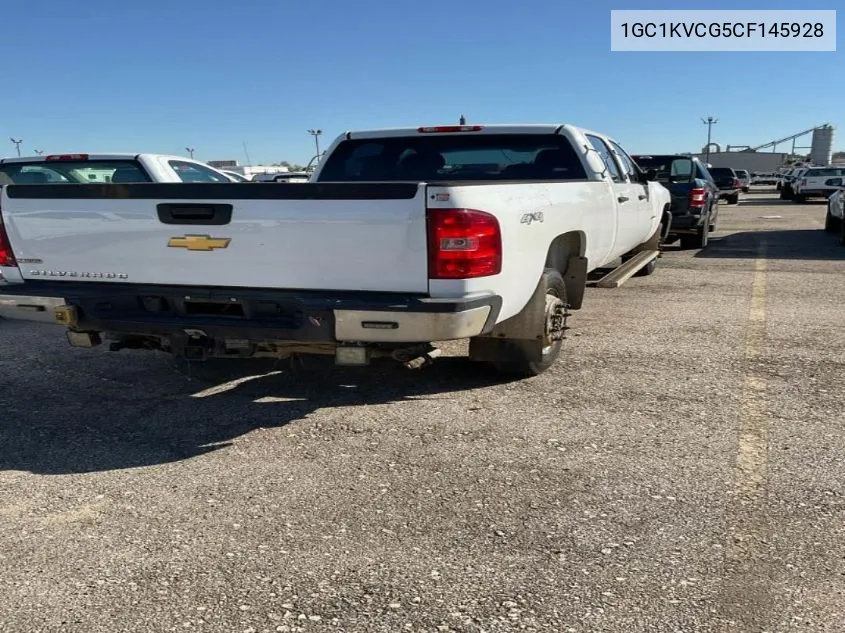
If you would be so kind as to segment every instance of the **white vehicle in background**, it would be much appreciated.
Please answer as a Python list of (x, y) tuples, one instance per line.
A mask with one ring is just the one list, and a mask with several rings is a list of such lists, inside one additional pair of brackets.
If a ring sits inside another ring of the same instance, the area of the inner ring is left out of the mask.
[(567, 124), (533, 125), (457, 125), (345, 132), (335, 140), (309, 182), (290, 188), (271, 183), (237, 186), (168, 185), (5, 187), (0, 198), (0, 265), (10, 294), (62, 296), (67, 303), (54, 312), (72, 347), (95, 347), (110, 338), (109, 348), (155, 350), (197, 361), (213, 358), (289, 357), (294, 354), (331, 354), (338, 365), (366, 365), (372, 357), (388, 357), (413, 366), (439, 355), (434, 342), (469, 339), (469, 358), (519, 376), (537, 375), (550, 367), (559, 356), (570, 310), (581, 309), (588, 273), (624, 260), (650, 275), (671, 222), (671, 195), (652, 172), (644, 173), (617, 142), (608, 136)]
[(838, 189), (838, 185), (832, 185), (828, 183), (835, 179), (845, 177), (845, 168), (829, 167), (812, 167), (807, 169), (797, 178), (793, 184), (794, 193), (792, 198), (797, 202), (803, 202), (810, 198), (828, 198)]
[(221, 170), (221, 174), (222, 173), (229, 177), (232, 181), (237, 182), (252, 182), (252, 180), (240, 173), (227, 170)]
[(784, 176), (780, 190), (779, 198), (783, 200), (794, 200), (795, 190), (795, 184), (808, 168), (806, 167), (800, 167), (790, 171)]
[(264, 182), (287, 183), (304, 183), (309, 181), (310, 174), (303, 171), (298, 171), (294, 172), (282, 172), (256, 175), (252, 182)]
[(761, 173), (756, 173), (752, 174), (751, 183), (753, 185), (777, 185), (780, 175), (776, 173), (770, 172), (763, 172)]
[[(196, 160), (174, 155), (147, 153), (112, 153), (96, 154), (72, 153), (30, 157), (6, 158), (0, 160), (0, 186), (14, 184), (42, 184), (46, 185), (75, 184), (182, 183), (228, 183), (234, 180), (222, 172)], [(63, 303), (63, 299), (52, 297), (16, 297), (2, 294), (3, 286), (3, 275), (0, 271), (0, 318), (40, 321), (54, 323), (53, 308)], [(54, 235), (61, 235), (63, 230), (61, 223), (56, 223)], [(121, 219), (113, 216), (112, 221)]]
[(835, 188), (834, 192), (828, 197), (824, 230), (839, 235), (841, 245), (845, 245), (845, 176), (828, 179), (827, 184)]
[(751, 177), (748, 171), (743, 169), (734, 169), (740, 184), (741, 191), (748, 194), (751, 184)]

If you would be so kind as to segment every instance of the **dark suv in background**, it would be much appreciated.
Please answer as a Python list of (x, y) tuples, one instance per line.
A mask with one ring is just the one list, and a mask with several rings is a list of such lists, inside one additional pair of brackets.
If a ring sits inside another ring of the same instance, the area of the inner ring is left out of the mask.
[(719, 189), (719, 198), (724, 199), (730, 204), (738, 204), (741, 187), (740, 181), (736, 173), (732, 168), (722, 167), (711, 167), (709, 171)]
[(710, 232), (714, 230), (718, 213), (719, 188), (704, 163), (696, 158), (680, 155), (638, 155), (631, 157), (645, 173), (650, 170), (656, 171), (656, 180), (669, 190), (671, 197), (670, 211), (672, 215), (671, 226), (665, 243), (670, 244), (680, 240), (681, 249), (702, 248), (707, 246)]

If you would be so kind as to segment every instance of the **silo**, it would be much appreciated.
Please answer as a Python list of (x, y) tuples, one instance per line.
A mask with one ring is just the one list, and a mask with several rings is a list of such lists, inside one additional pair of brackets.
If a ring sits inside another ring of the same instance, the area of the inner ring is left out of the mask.
[(813, 129), (811, 147), (810, 160), (814, 165), (825, 166), (830, 164), (832, 160), (834, 136), (834, 128), (829, 124)]

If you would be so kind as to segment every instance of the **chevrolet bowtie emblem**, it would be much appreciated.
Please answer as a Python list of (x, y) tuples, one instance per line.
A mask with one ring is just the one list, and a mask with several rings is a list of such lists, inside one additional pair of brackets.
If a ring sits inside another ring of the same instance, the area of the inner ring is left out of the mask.
[(169, 240), (167, 246), (177, 248), (184, 248), (190, 251), (211, 251), (215, 249), (223, 249), (227, 248), (232, 238), (213, 238), (209, 235), (189, 234), (183, 236), (173, 237)]

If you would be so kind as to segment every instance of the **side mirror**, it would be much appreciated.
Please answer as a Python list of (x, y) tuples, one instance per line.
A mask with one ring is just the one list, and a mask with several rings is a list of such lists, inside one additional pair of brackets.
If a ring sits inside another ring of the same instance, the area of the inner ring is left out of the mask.
[(655, 169), (648, 169), (644, 174), (646, 182), (647, 181), (656, 181), (657, 179), (657, 170)]

